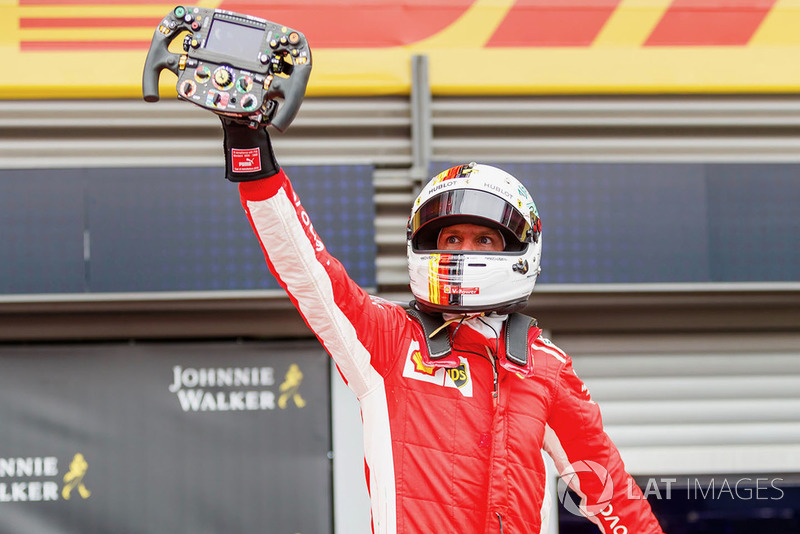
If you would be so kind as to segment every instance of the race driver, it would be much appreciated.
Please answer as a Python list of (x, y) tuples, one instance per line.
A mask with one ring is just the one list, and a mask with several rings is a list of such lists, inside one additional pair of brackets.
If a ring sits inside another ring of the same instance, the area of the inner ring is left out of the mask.
[[(414, 203), (408, 225), (408, 259), (411, 290), (415, 298), (410, 309), (369, 295), (349, 278), (342, 265), (330, 255), (275, 158), (265, 126), (255, 129), (223, 118), (226, 178), (239, 184), (241, 202), (265, 254), (270, 269), (337, 366), (344, 380), (359, 400), (363, 420), (366, 481), (370, 495), (373, 533), (481, 533), (524, 534), (547, 532), (549, 500), (543, 450), (548, 453), (581, 501), (580, 510), (606, 534), (648, 534), (662, 532), (645, 499), (624, 469), (619, 453), (603, 430), (600, 411), (573, 370), (569, 356), (545, 338), (533, 320), (515, 313), (525, 305), (538, 275), (542, 246), (541, 224), (532, 197), (514, 177), (494, 167), (476, 164), (460, 165), (438, 175), (426, 185)], [(238, 160), (256, 154), (258, 171)]]

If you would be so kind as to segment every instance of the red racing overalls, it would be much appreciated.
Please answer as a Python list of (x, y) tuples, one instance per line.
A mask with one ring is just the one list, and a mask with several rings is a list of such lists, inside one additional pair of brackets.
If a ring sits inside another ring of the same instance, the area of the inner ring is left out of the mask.
[(600, 411), (573, 370), (570, 358), (533, 328), (528, 331), (528, 363), (523, 368), (506, 359), (503, 337), (488, 337), (465, 325), (453, 337), (451, 357), (433, 362), (428, 356), (422, 327), (400, 306), (369, 295), (349, 278), (342, 265), (327, 252), (283, 171), (269, 179), (240, 183), (241, 201), (264, 251), (269, 266), (313, 332), (333, 358), (344, 380), (359, 400), (363, 420), (366, 479), (370, 495), (373, 533), (479, 533), (528, 534), (542, 531), (548, 520), (547, 480), (542, 450), (548, 451), (560, 472), (571, 475), (571, 484), (602, 533), (643, 534), (662, 532), (648, 504), (625, 470), (619, 453), (603, 430)]

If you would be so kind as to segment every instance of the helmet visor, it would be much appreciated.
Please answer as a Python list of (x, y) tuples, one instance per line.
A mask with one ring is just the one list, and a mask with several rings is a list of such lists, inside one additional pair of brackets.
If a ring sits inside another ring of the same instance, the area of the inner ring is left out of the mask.
[(420, 229), (427, 227), (424, 233), (427, 237), (423, 241), (429, 242), (430, 238), (443, 227), (464, 222), (470, 222), (500, 229), (507, 238), (512, 237), (521, 243), (530, 242), (532, 234), (530, 225), (519, 211), (512, 205), (496, 195), (482, 191), (469, 189), (460, 189), (441, 193), (429, 199), (418, 209), (409, 222), (409, 229), (415, 245), (422, 245), (417, 234)]

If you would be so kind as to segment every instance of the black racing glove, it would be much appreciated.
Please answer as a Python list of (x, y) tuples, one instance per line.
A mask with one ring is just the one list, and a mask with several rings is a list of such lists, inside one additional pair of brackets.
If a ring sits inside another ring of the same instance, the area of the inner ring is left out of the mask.
[(280, 170), (273, 151), (269, 135), (264, 124), (260, 124), (257, 128), (252, 128), (245, 123), (221, 116), (221, 120), (224, 133), (224, 145), (226, 168), (226, 179), (233, 182), (243, 182), (261, 179), (276, 175)]

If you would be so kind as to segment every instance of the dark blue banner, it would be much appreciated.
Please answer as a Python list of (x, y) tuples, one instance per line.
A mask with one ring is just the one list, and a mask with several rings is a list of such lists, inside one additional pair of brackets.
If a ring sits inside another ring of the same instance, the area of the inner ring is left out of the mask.
[[(522, 164), (494, 163), (522, 181), (534, 196), (543, 224), (543, 250), (541, 283), (681, 283), (704, 282), (777, 282), (800, 281), (800, 165), (792, 164)], [(463, 162), (435, 165), (433, 173)]]
[[(4, 236), (0, 244), (0, 294), (43, 293), (183, 291), (278, 289), (277, 281), (268, 273), (261, 249), (241, 207), (237, 186), (224, 180), (222, 168), (129, 168), (119, 169), (0, 170), (0, 220)], [(352, 277), (363, 287), (375, 287), (375, 215), (372, 167), (367, 166), (287, 167), (287, 172), (328, 249), (343, 263)]]

